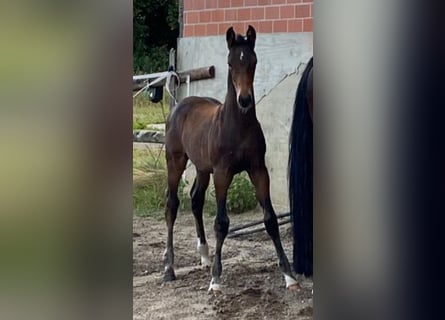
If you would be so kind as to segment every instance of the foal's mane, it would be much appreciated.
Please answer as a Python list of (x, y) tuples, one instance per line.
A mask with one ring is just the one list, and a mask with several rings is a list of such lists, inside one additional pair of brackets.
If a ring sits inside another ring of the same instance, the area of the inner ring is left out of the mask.
[(246, 37), (239, 34), (237, 34), (235, 40), (233, 44), (233, 46), (240, 46), (249, 45), (249, 43), (246, 38)]

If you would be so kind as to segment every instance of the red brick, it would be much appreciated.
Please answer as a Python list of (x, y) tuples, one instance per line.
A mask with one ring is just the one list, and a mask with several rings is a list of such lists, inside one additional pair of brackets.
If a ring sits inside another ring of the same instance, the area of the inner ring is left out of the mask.
[(232, 9), (234, 7), (243, 7), (244, 5), (244, 0), (231, 0), (231, 5)]
[(205, 36), (206, 34), (206, 25), (204, 24), (199, 24), (194, 26), (194, 35), (197, 36)]
[(199, 21), (199, 12), (195, 11), (190, 11), (192, 12), (186, 12), (186, 18), (185, 20), (186, 24), (191, 24), (198, 23)]
[(233, 23), (233, 27), (235, 31), (236, 34), (245, 34), (246, 30), (244, 23), (245, 22), (235, 22), (237, 23)]
[(207, 24), (206, 27), (206, 35), (218, 35), (218, 24)]
[(265, 15), (266, 19), (274, 19), (279, 18), (279, 7), (266, 7), (265, 10)]
[(237, 19), (237, 10), (235, 9), (226, 9), (225, 12), (225, 16), (224, 21), (236, 21)]
[(265, 15), (265, 11), (264, 7), (260, 7), (256, 8), (252, 8), (251, 11), (251, 15), (252, 19), (258, 19), (256, 20), (263, 19), (264, 19)]
[(205, 3), (205, 8), (208, 9), (213, 9), (218, 7), (218, 0), (206, 0)]
[(246, 32), (249, 25), (250, 25), (254, 27), (256, 31), (257, 29), (258, 31), (258, 21), (245, 21), (245, 30)]
[(183, 37), (189, 37), (194, 36), (194, 26), (192, 25), (185, 25), (183, 31)]
[(230, 6), (230, 0), (218, 0), (218, 8), (229, 8)]
[(313, 2), (313, 0), (302, 0), (302, 2)]
[(211, 11), (211, 21), (213, 22), (217, 22), (224, 21), (224, 10), (220, 10), (222, 9), (218, 10), (215, 10)]
[(309, 5), (297, 5), (295, 8), (295, 17), (301, 17), (299, 18), (309, 17)]
[(245, 9), (238, 9), (238, 21), (243, 21), (250, 20), (251, 18), (251, 9), (249, 8)]
[(308, 16), (313, 17), (313, 4), (310, 4), (310, 15)]
[(258, 0), (245, 0), (244, 3), (245, 6), (257, 6), (258, 2)]
[(303, 32), (312, 32), (313, 30), (313, 19), (311, 18), (309, 19), (304, 19), (303, 22)]
[(184, 9), (185, 11), (192, 10), (193, 8), (193, 1), (195, 0), (184, 0)]
[(286, 0), (272, 0), (272, 4), (282, 4), (286, 3)]
[(258, 0), (258, 5), (267, 5), (271, 4), (271, 0)]
[(298, 3), (302, 2), (302, 0), (287, 0), (287, 3)]
[(230, 23), (220, 23), (218, 26), (218, 34), (223, 35), (221, 34), (226, 34), (227, 30), (233, 25)]
[(205, 9), (205, 1), (207, 0), (193, 0), (193, 9), (196, 10), (200, 10)]
[(287, 32), (287, 21), (283, 20), (275, 20), (277, 21), (273, 21), (273, 32)]
[(199, 22), (202, 23), (207, 23), (211, 21), (211, 15), (210, 11), (203, 11), (199, 12)]
[(288, 6), (281, 6), (280, 9), (280, 18), (294, 18), (295, 14), (294, 16), (295, 11), (294, 6), (290, 5)]
[(258, 32), (265, 33), (272, 33), (273, 29), (272, 21), (260, 21), (259, 23)]
[(301, 19), (295, 19), (293, 20), (288, 20), (287, 22), (287, 26), (288, 32), (302, 32), (303, 30), (303, 20)]

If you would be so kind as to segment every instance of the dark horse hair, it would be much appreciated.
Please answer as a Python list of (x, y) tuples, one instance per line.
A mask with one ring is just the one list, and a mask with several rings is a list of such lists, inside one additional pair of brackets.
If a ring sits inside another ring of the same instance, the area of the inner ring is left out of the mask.
[[(290, 134), (288, 167), (290, 211), (293, 224), (293, 262), (294, 272), (308, 276), (313, 276), (313, 163), (313, 124), (310, 112), (312, 112), (312, 81), (311, 71), (313, 67), (313, 58), (311, 58), (306, 67), (299, 83), (294, 104), (294, 111)], [(308, 102), (308, 89), (311, 98)]]

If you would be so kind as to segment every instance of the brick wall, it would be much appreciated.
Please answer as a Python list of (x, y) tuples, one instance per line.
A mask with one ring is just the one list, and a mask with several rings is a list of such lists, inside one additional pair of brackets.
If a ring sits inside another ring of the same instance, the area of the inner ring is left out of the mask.
[(312, 32), (313, 15), (312, 10), (313, 4), (313, 0), (184, 0), (183, 23), (183, 37), (191, 37), (217, 35), (224, 35), (229, 26), (233, 26), (236, 32), (244, 34), (247, 27), (250, 24), (256, 28), (257, 32), (264, 33), (293, 32)]

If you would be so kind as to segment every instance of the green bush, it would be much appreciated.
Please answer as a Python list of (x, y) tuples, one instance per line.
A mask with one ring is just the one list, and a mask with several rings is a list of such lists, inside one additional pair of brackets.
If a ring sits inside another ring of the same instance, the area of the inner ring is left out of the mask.
[(234, 176), (232, 183), (228, 191), (227, 202), (227, 211), (234, 213), (240, 213), (248, 211), (253, 209), (257, 206), (257, 201), (254, 188), (245, 172)]

